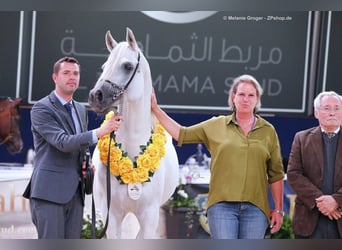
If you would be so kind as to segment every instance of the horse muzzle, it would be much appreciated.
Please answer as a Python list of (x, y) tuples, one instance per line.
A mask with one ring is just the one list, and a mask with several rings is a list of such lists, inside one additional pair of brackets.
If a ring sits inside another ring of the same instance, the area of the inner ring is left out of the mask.
[(11, 154), (16, 154), (21, 152), (23, 148), (23, 141), (20, 139), (16, 140), (10, 140), (6, 143), (7, 147), (7, 151)]

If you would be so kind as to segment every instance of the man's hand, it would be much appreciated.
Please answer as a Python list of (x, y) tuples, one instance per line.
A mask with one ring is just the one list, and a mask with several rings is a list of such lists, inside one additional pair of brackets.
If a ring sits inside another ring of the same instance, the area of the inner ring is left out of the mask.
[(334, 198), (330, 195), (322, 195), (316, 199), (316, 205), (319, 211), (324, 215), (329, 217), (329, 219), (337, 219), (341, 218), (342, 214), (342, 212), (338, 210), (339, 205)]

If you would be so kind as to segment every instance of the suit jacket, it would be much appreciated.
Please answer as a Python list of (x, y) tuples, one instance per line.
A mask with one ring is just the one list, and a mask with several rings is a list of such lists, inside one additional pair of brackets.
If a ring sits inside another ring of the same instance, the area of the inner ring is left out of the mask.
[[(93, 144), (92, 139), (92, 131), (87, 131), (88, 121), (87, 111), (84, 106), (74, 101), (74, 105), (81, 127), (82, 133), (76, 134), (71, 118), (64, 107), (53, 92), (39, 101), (32, 107), (31, 114), (32, 131), (33, 135), (35, 152), (36, 153), (33, 171), (30, 182), (24, 193), (24, 197), (29, 198), (37, 198), (61, 204), (66, 203), (70, 201), (82, 180), (81, 170), (82, 154), (86, 150)], [(84, 199), (83, 184), (82, 186), (82, 194)]]
[[(303, 236), (310, 236), (313, 232), (316, 226), (320, 212), (318, 210), (316, 206), (315, 199), (324, 194), (321, 190), (323, 179), (323, 142), (320, 127), (315, 127), (296, 133), (294, 138), (288, 162), (287, 175), (288, 182), (296, 194), (294, 215), (293, 220), (293, 229), (295, 234)], [(334, 172), (334, 191), (332, 195), (342, 208), (342, 135), (340, 131), (337, 148)], [(342, 236), (342, 219), (339, 219), (337, 222), (340, 235)]]

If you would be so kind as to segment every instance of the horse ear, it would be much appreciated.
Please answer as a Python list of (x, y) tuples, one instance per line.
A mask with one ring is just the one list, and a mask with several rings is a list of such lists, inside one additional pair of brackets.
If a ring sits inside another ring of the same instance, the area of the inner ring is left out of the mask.
[(126, 30), (126, 40), (131, 48), (134, 50), (136, 50), (136, 46), (137, 46), (136, 40), (132, 30), (131, 29), (127, 27)]
[(15, 105), (19, 105), (22, 101), (22, 98), (18, 98), (20, 97), (16, 98), (13, 100), (15, 104)]
[(117, 45), (117, 43), (113, 37), (112, 36), (110, 31), (109, 30), (106, 32), (105, 39), (107, 48), (109, 52), (111, 52), (113, 48)]

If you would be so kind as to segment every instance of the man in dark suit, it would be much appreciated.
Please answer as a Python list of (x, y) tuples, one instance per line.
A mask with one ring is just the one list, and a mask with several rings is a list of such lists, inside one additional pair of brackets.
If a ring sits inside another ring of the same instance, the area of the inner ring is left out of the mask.
[(342, 115), (342, 101), (341, 96), (332, 91), (320, 93), (314, 100), (314, 110), (315, 116), (319, 122), (319, 126), (298, 132), (295, 136), (289, 158), (287, 174), (288, 182), (296, 194), (293, 222), (293, 230), (296, 238), (327, 239), (341, 238), (342, 234), (342, 152), (342, 137), (341, 133)]
[[(119, 128), (119, 116), (115, 117), (103, 126), (88, 132), (88, 119), (86, 107), (73, 100), (73, 95), (79, 86), (80, 74), (80, 66), (78, 61), (71, 57), (65, 57), (58, 60), (54, 65), (52, 77), (55, 84), (55, 90), (40, 100), (32, 107), (31, 114), (32, 131), (36, 156), (35, 157), (34, 169), (29, 184), (24, 193), (24, 197), (29, 198), (32, 220), (36, 227), (38, 234), (38, 238), (62, 239), (67, 238), (80, 238), (82, 227), (84, 200), (84, 171), (82, 171), (82, 159), (84, 152), (88, 150), (89, 146), (96, 144), (99, 138)], [(69, 104), (70, 115), (64, 104)]]

